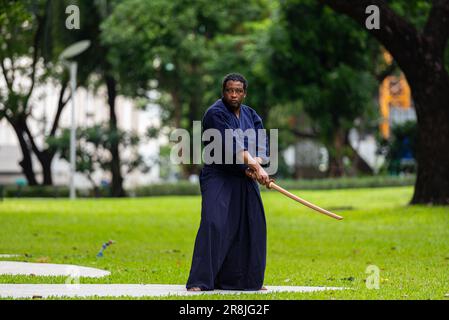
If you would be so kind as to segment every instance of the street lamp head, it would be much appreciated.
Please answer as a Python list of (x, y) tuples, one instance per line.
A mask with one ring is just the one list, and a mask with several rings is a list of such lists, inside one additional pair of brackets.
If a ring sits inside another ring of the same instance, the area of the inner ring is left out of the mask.
[(66, 48), (59, 56), (59, 60), (65, 61), (69, 60), (80, 54), (89, 48), (91, 41), (89, 40), (84, 40), (75, 43)]

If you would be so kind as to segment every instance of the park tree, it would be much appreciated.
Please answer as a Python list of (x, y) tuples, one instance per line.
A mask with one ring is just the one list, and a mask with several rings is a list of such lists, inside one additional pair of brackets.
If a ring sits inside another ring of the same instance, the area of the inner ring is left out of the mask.
[[(6, 118), (14, 129), (21, 147), (23, 159), (19, 162), (30, 185), (38, 184), (32, 162), (32, 154), (35, 154), (42, 167), (44, 185), (52, 185), (51, 165), (55, 155), (59, 150), (48, 145), (45, 140), (51, 140), (60, 134), (59, 121), (64, 108), (68, 100), (67, 91), (68, 75), (58, 60), (59, 55), (68, 45), (81, 40), (91, 40), (91, 48), (85, 53), (75, 58), (79, 65), (78, 81), (81, 85), (89, 86), (89, 75), (98, 74), (92, 86), (97, 88), (104, 84), (107, 89), (107, 101), (110, 109), (108, 150), (111, 154), (109, 168), (112, 174), (112, 195), (117, 196), (124, 196), (123, 179), (119, 149), (120, 144), (117, 123), (116, 108), (115, 104), (119, 89), (113, 69), (107, 58), (108, 49), (100, 40), (100, 23), (105, 19), (113, 4), (107, 1), (40, 1), (2, 1), (1, 26), (1, 51), (2, 69), (5, 86), (2, 93), (0, 116)], [(59, 98), (52, 125), (43, 127), (42, 132), (32, 132), (28, 124), (33, 114), (33, 93), (38, 86), (51, 81), (59, 90)], [(80, 28), (70, 29), (66, 24), (68, 17), (66, 9), (74, 3), (79, 10), (80, 16)]]
[[(122, 143), (117, 125), (116, 106), (116, 96), (121, 93), (121, 88), (117, 81), (117, 75), (108, 57), (108, 47), (102, 44), (100, 25), (115, 5), (115, 1), (40, 1), (2, 1), (0, 19), (2, 36), (0, 40), (0, 54), (3, 77), (5, 84), (2, 88), (0, 103), (0, 119), (5, 118), (12, 126), (19, 141), (23, 157), (20, 164), (29, 184), (34, 185), (38, 184), (32, 162), (33, 153), (41, 164), (43, 175), (43, 184), (52, 185), (51, 164), (58, 149), (49, 146), (46, 140), (50, 141), (60, 135), (59, 120), (69, 98), (67, 90), (68, 76), (58, 59), (59, 54), (69, 45), (81, 40), (91, 40), (92, 45), (88, 51), (75, 58), (78, 63), (78, 84), (98, 88), (103, 84), (107, 90), (107, 101), (110, 109), (109, 126), (109, 137), (107, 147), (111, 156), (109, 165), (105, 166), (112, 174), (112, 195), (117, 196), (124, 196), (122, 168), (127, 160), (121, 161), (119, 147)], [(41, 132), (33, 132), (28, 125), (33, 117), (33, 106), (36, 101), (33, 95), (37, 86), (51, 82), (59, 91), (58, 104), (51, 125), (45, 125), (46, 119), (37, 119), (44, 124)], [(79, 28), (67, 28), (66, 24), (68, 17), (67, 8), (71, 5), (76, 5), (80, 14)]]
[[(61, 115), (68, 100), (67, 89), (68, 78), (66, 73), (58, 71), (51, 45), (51, 1), (13, 1), (1, 0), (0, 5), (0, 61), (3, 83), (0, 89), (0, 119), (5, 118), (12, 127), (18, 139), (22, 154), (22, 158), (19, 164), (29, 184), (34, 185), (39, 184), (33, 165), (32, 158), (33, 152), (41, 166), (43, 175), (42, 185), (49, 185), (53, 184), (51, 165), (55, 155), (55, 151), (44, 144), (38, 144), (46, 137), (52, 137), (56, 135)], [(39, 116), (37, 120), (34, 111), (36, 102), (40, 99), (35, 94), (37, 86), (51, 82), (59, 92), (56, 109), (50, 120)], [(42, 123), (38, 132), (33, 132), (29, 125), (33, 120)]]
[[(148, 172), (150, 168), (143, 159), (138, 150), (141, 138), (134, 133), (124, 131), (119, 129), (111, 134), (109, 124), (106, 122), (87, 127), (78, 127), (76, 135), (77, 146), (76, 151), (76, 171), (84, 175), (90, 182), (95, 196), (100, 196), (100, 189), (101, 187), (95, 179), (94, 175), (99, 169), (107, 172), (111, 171), (110, 149), (111, 137), (112, 134), (119, 134), (118, 139), (123, 147), (129, 150), (130, 155), (122, 160), (122, 165), (125, 175), (136, 169), (143, 173)], [(63, 159), (70, 161), (70, 129), (63, 129), (58, 137), (50, 137), (47, 141), (48, 145), (53, 149), (58, 151)], [(112, 195), (112, 189), (109, 189), (108, 195)]]
[[(351, 18), (364, 30), (370, 34), (390, 52), (399, 67), (405, 75), (410, 86), (417, 116), (417, 177), (411, 204), (434, 204), (449, 205), (449, 151), (449, 114), (449, 76), (448, 72), (449, 0), (417, 1), (354, 0), (319, 0), (318, 2), (327, 5), (335, 11)], [(368, 7), (374, 5), (379, 14), (379, 28), (367, 28), (367, 21), (375, 11), (367, 11)]]

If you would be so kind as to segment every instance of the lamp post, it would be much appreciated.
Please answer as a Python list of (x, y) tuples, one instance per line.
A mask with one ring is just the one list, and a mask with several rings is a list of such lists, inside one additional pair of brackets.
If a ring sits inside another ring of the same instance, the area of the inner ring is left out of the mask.
[(70, 75), (71, 97), (71, 120), (70, 143), (70, 199), (75, 199), (76, 197), (74, 178), (76, 170), (76, 133), (75, 110), (75, 93), (76, 89), (77, 67), (77, 62), (73, 60), (74, 57), (80, 54), (89, 48), (90, 44), (90, 40), (84, 40), (75, 43), (66, 48), (59, 56), (59, 60), (63, 62), (66, 66), (69, 65)]

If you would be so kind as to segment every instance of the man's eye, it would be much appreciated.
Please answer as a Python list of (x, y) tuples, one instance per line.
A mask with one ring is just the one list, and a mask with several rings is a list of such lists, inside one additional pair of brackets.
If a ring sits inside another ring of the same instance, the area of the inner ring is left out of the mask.
[(232, 93), (234, 92), (238, 94), (242, 94), (243, 92), (243, 90), (241, 89), (226, 89), (227, 94), (228, 93)]

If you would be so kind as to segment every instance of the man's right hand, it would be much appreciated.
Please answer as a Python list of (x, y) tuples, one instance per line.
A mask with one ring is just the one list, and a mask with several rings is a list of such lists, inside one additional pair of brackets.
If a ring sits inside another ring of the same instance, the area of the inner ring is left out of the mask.
[(270, 180), (270, 178), (266, 171), (260, 166), (259, 165), (256, 171), (255, 170), (256, 180), (261, 184), (267, 186)]
[(248, 168), (247, 171), (247, 176), (258, 181), (261, 184), (267, 186), (270, 181), (269, 175), (266, 172), (261, 166), (259, 166), (255, 169), (252, 169)]
[(260, 184), (268, 186), (270, 180), (269, 176), (266, 172), (262, 167), (260, 163), (262, 162), (262, 159), (258, 157), (253, 158), (249, 153), (249, 152), (245, 150), (239, 155), (242, 157), (245, 164), (248, 164), (249, 168), (251, 169), (254, 176), (252, 178), (257, 180)]

